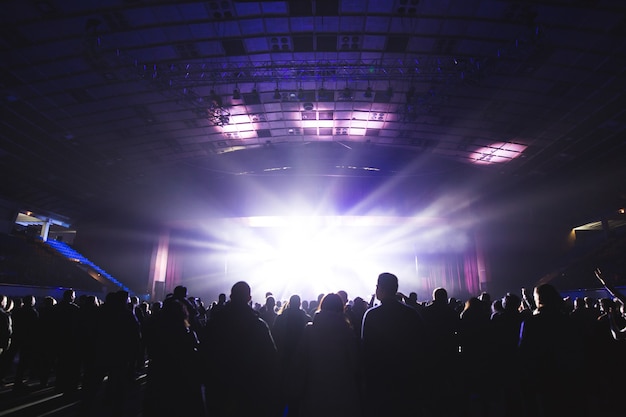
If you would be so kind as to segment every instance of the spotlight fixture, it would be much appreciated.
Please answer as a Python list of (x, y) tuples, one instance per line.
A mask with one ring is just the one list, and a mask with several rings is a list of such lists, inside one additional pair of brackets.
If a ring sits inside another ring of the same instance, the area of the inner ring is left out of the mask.
[(364, 94), (364, 97), (367, 98), (371, 98), (373, 94), (372, 93), (372, 88), (369, 86), (368, 86)]
[(274, 94), (273, 98), (277, 100), (281, 99), (281, 94), (278, 88), (276, 88), (274, 92)]
[(223, 127), (230, 123), (230, 114), (228, 110), (222, 107), (214, 107), (207, 109), (207, 113), (209, 121), (215, 126)]
[(237, 100), (241, 99), (241, 95), (239, 90), (240, 89), (236, 88), (233, 91), (232, 99)]
[(345, 87), (343, 91), (340, 94), (340, 100), (349, 101), (353, 99), (352, 92), (350, 88), (349, 87)]
[(212, 89), (208, 98), (207, 103), (208, 101), (207, 115), (209, 120), (214, 126), (218, 126), (222, 127), (230, 123), (230, 114), (228, 110), (223, 107), (221, 97)]

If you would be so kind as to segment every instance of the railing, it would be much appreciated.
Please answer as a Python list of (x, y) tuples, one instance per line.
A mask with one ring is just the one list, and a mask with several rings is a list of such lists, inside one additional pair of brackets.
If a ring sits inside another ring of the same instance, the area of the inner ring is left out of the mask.
[(62, 255), (72, 261), (89, 267), (108, 280), (125, 291), (130, 292), (130, 289), (107, 272), (64, 242), (53, 240), (47, 240), (45, 243)]

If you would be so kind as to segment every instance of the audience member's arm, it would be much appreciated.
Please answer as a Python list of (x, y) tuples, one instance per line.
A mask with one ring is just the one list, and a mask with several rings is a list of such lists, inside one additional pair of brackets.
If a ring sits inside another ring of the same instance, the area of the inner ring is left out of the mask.
[(368, 304), (368, 307), (371, 308), (373, 307), (375, 302), (376, 296), (375, 294), (372, 294), (372, 296)]
[(616, 314), (620, 314), (619, 310), (611, 309), (608, 315), (610, 324), (611, 332), (615, 340), (626, 340), (626, 327), (620, 329), (616, 321), (615, 316)]
[(523, 304), (525, 310), (527, 309), (533, 311), (536, 309), (535, 303), (533, 298), (528, 296), (526, 289), (525, 287), (521, 288), (522, 300), (522, 306)]
[(603, 279), (602, 273), (599, 268), (596, 268), (595, 272), (594, 270), (595, 275), (600, 282), (607, 290), (611, 295), (612, 296), (618, 299), (619, 299), (622, 304), (626, 305), (626, 297), (625, 295), (621, 293), (614, 287)]
[[(608, 313), (609, 320), (610, 324), (611, 332), (615, 340), (626, 340), (626, 327), (622, 328), (619, 327), (615, 318), (615, 314), (620, 314), (618, 309), (611, 309)], [(613, 286), (605, 281), (599, 268), (594, 271), (596, 277), (604, 287), (611, 295), (613, 297), (618, 299), (621, 303), (626, 305), (626, 296), (620, 292)]]

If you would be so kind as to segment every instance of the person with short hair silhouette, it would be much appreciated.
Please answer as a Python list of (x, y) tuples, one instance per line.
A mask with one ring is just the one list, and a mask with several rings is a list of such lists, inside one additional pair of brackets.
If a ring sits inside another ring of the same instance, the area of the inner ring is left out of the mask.
[(490, 390), (494, 398), (500, 401), (503, 414), (508, 417), (517, 417), (522, 415), (520, 407), (521, 399), (519, 380), (520, 369), (518, 357), (518, 347), (520, 328), (523, 316), (520, 310), (521, 298), (514, 293), (507, 293), (502, 299), (502, 311), (491, 316), (489, 328), (491, 342), (490, 351), (491, 373), (499, 375), (497, 383), (491, 384)]
[(74, 290), (68, 289), (63, 292), (62, 298), (53, 308), (53, 312), (56, 344), (55, 351), (57, 359), (55, 388), (57, 392), (72, 395), (78, 392), (79, 385), (81, 378), (81, 347), (78, 341), (82, 331), (81, 323), (80, 307), (75, 303), (76, 295)]
[(522, 390), (525, 416), (550, 417), (560, 415), (577, 416), (582, 414), (585, 407), (575, 403), (572, 398), (580, 398), (575, 381), (578, 370), (571, 365), (581, 361), (583, 352), (582, 343), (569, 316), (562, 311), (563, 300), (555, 287), (549, 284), (542, 284), (534, 288), (534, 299), (538, 310), (521, 323), (519, 346), (522, 374)]
[[(27, 295), (22, 298), (22, 305), (13, 312), (13, 342), (17, 352), (18, 360), (15, 375), (14, 391), (26, 388), (24, 380), (24, 376), (33, 376), (38, 372), (37, 363), (37, 343), (39, 335), (39, 313), (35, 307), (36, 301), (34, 295)], [(30, 371), (30, 375), (25, 374)]]
[[(5, 311), (7, 304), (8, 298), (4, 295), (0, 293), (0, 363), (1, 365), (3, 353), (7, 350), (10, 345), (12, 333), (12, 319), (9, 313)], [(0, 379), (2, 376), (0, 374)]]
[(230, 300), (218, 315), (212, 317), (207, 324), (205, 335), (200, 341), (206, 341), (203, 348), (208, 367), (207, 390), (207, 407), (212, 417), (273, 417), (280, 414), (277, 390), (273, 383), (277, 380), (277, 350), (268, 326), (250, 306), (251, 296), (250, 286), (244, 280), (232, 285)]
[(218, 300), (215, 302), (213, 302), (209, 310), (208, 314), (208, 318), (209, 320), (213, 317), (218, 315), (221, 310), (223, 309), (226, 304), (226, 294), (221, 292), (218, 296)]
[(267, 324), (271, 332), (273, 330), (274, 324), (277, 314), (275, 310), (276, 306), (276, 302), (275, 298), (270, 294), (266, 299), (266, 301), (259, 311), (260, 316)]
[(426, 324), (427, 334), (427, 361), (423, 364), (428, 379), (425, 384), (426, 398), (425, 402), (429, 412), (437, 416), (457, 413), (461, 403), (460, 394), (460, 381), (450, 376), (459, 368), (459, 335), (460, 317), (448, 300), (448, 294), (446, 288), (438, 287), (433, 292), (433, 301), (421, 311), (422, 315)]
[(419, 404), (422, 397), (422, 389), (418, 372), (420, 364), (427, 360), (423, 357), (424, 327), (420, 314), (414, 309), (397, 300), (396, 294), (398, 290), (398, 278), (392, 273), (382, 273), (377, 277), (376, 296), (382, 303), (366, 311), (363, 318), (361, 334), (365, 381), (364, 406), (365, 416), (381, 416), (420, 415)]

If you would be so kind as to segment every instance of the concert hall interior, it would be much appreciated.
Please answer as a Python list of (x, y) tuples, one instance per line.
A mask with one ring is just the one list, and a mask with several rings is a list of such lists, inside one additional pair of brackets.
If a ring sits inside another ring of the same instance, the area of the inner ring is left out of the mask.
[[(486, 417), (623, 416), (626, 295), (626, 4), (622, 0), (2, 0), (0, 12), (0, 417), (163, 417), (444, 416)], [(570, 333), (576, 310), (583, 325)], [(287, 332), (277, 324), (291, 316)], [(583, 332), (584, 344), (571, 342)]]
[[(625, 199), (625, 6), (619, 1), (581, 2), (480, 0), (452, 2), (430, 0), (134, 1), (75, 2), (46, 0), (5, 2), (0, 34), (1, 76), (0, 188), (2, 233), (66, 243), (99, 268), (79, 263), (105, 289), (125, 288), (146, 299), (162, 297), (181, 284), (210, 302), (240, 279), (250, 280), (257, 301), (269, 290), (283, 298), (298, 287), (309, 297), (341, 288), (366, 298), (372, 294), (376, 275), (384, 270), (399, 274), (402, 291), (415, 291), (426, 300), (438, 285), (461, 299), (486, 291), (503, 293), (548, 280), (565, 292), (595, 286), (588, 255), (623, 233)], [(624, 264), (605, 262), (621, 276)]]

